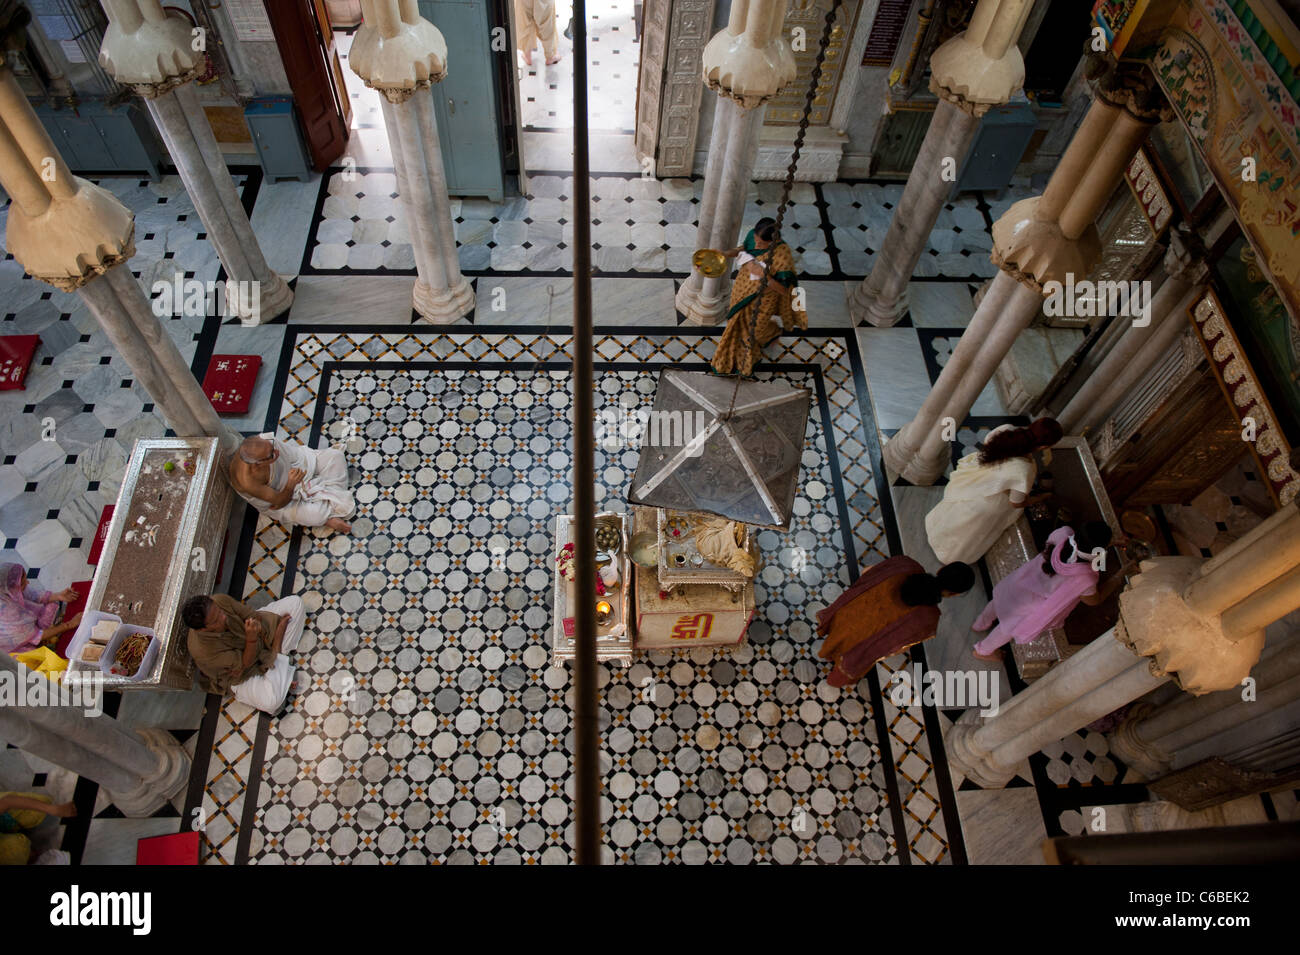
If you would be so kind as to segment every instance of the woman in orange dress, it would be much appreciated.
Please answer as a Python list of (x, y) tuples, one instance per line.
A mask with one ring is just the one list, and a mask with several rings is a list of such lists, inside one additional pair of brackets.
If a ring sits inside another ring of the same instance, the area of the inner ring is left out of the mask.
[[(772, 218), (762, 218), (746, 236), (742, 247), (725, 251), (727, 257), (738, 256), (738, 270), (732, 282), (727, 326), (719, 341), (711, 364), (716, 374), (727, 375), (738, 369), (742, 376), (750, 377), (764, 346), (797, 325), (800, 329), (808, 327), (806, 311), (794, 294), (797, 282), (793, 252), (778, 236)], [(770, 274), (760, 302), (758, 295), (766, 271)]]

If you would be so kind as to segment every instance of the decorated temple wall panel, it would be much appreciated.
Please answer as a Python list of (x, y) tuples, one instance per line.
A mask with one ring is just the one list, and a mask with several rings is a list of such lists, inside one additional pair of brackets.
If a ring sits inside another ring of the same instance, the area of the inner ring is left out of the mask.
[(1289, 504), (1300, 492), (1300, 475), (1289, 464), (1291, 448), (1270, 402), (1261, 389), (1242, 348), (1240, 340), (1225, 316), (1222, 305), (1211, 289), (1193, 308), (1194, 325), (1211, 366), (1238, 424), (1238, 441), (1250, 433), (1254, 438), (1246, 442), (1255, 457), (1275, 499), (1282, 504)]
[[(1153, 72), (1201, 152), (1206, 163), (1282, 295), (1294, 320), (1300, 321), (1300, 208), (1300, 108), (1295, 101), (1300, 85), (1266, 32), (1262, 32), (1246, 7), (1221, 0), (1185, 0), (1173, 9), (1158, 45), (1148, 53)], [(1253, 162), (1254, 177), (1243, 174)], [(1286, 81), (1278, 74), (1278, 66), (1282, 66)]]

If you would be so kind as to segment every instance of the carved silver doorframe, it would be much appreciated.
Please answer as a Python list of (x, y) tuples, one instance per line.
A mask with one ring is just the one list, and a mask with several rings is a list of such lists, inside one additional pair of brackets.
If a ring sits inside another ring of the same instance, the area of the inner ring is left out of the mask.
[[(713, 33), (715, 0), (646, 0), (638, 82), (635, 148), (639, 160), (652, 157), (657, 177), (689, 176), (693, 173), (703, 89), (701, 52)], [(801, 157), (799, 181), (832, 181), (837, 178), (858, 83), (859, 66), (880, 0), (847, 0), (841, 11), (841, 24), (849, 23), (849, 34), (833, 39), (830, 49), (836, 68), (830, 73), (835, 79), (823, 94), (830, 104), (829, 114), (810, 126)], [(754, 179), (767, 180), (784, 178), (797, 126), (785, 122), (763, 125)], [(804, 27), (809, 50), (815, 55), (825, 11), (831, 0), (792, 0), (783, 28), (787, 37), (794, 26)], [(805, 89), (812, 67), (797, 56), (801, 71), (790, 89)]]

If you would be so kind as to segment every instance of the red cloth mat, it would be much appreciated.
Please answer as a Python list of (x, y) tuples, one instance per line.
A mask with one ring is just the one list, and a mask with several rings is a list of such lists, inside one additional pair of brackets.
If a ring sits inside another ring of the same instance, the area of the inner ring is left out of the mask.
[[(62, 620), (69, 620), (79, 613), (83, 612), (86, 606), (93, 581), (72, 582), (71, 588), (77, 592), (78, 598), (64, 609)], [(55, 652), (60, 656), (67, 658), (67, 650), (77, 630), (73, 629), (66, 632), (56, 643)]]
[(11, 336), (0, 336), (0, 390), (25, 390), (24, 381), (35, 352), (41, 341), (38, 335), (15, 335)]
[(105, 505), (102, 510), (100, 518), (88, 559), (88, 565), (97, 565), (108, 534), (115, 507), (115, 505)]
[(211, 359), (203, 381), (203, 391), (218, 412), (224, 414), (242, 414), (248, 411), (255, 382), (262, 361), (261, 356), (214, 354)]
[(195, 831), (188, 831), (179, 833), (141, 839), (137, 842), (137, 865), (160, 866), (199, 865), (199, 833)]

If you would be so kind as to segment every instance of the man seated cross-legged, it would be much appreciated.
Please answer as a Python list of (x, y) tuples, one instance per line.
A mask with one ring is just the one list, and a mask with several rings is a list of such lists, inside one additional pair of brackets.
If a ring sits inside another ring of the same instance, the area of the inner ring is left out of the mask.
[(311, 527), (325, 526), (347, 534), (352, 526), (345, 520), (355, 513), (355, 501), (348, 484), (348, 469), (343, 451), (337, 448), (315, 450), (294, 442), (282, 441), (269, 434), (245, 439), (229, 459), (228, 470), (230, 483), (237, 493), (259, 511), (284, 524)]
[(257, 611), (225, 594), (193, 596), (182, 608), (182, 619), (189, 628), (188, 649), (203, 677), (207, 691), (223, 694), (232, 690), (237, 701), (271, 714), (278, 712), (287, 697), (293, 682), (294, 668), (290, 655), (302, 638), (306, 614), (302, 598), (289, 595)]

